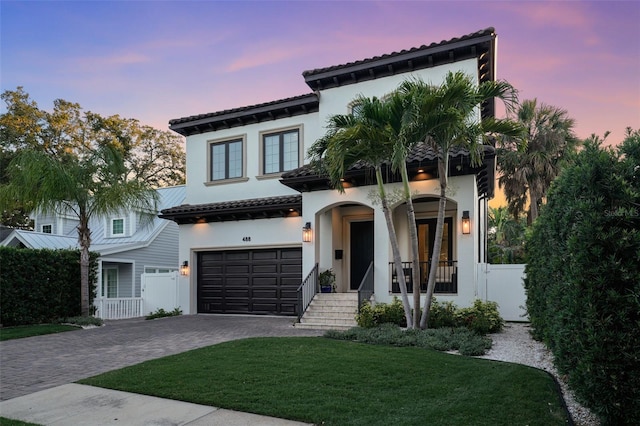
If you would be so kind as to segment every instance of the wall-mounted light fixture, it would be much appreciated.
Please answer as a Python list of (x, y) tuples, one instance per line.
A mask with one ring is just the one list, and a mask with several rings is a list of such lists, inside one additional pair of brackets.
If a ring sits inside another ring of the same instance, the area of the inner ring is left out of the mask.
[(462, 234), (470, 234), (471, 231), (470, 226), (470, 220), (469, 211), (463, 211), (461, 224), (462, 226)]
[(307, 221), (305, 225), (302, 229), (302, 241), (305, 242), (311, 242), (312, 240), (312, 234), (311, 223)]
[(188, 261), (184, 261), (180, 267), (180, 274), (184, 276), (187, 276), (189, 273), (189, 268)]

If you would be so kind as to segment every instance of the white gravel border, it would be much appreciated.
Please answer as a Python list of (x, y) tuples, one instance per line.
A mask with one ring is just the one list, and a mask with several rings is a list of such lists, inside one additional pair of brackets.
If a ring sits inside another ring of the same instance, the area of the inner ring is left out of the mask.
[(530, 325), (526, 323), (507, 323), (501, 333), (487, 335), (493, 340), (493, 345), (486, 355), (478, 357), (488, 359), (517, 363), (541, 369), (551, 373), (557, 380), (561, 387), (566, 404), (576, 426), (599, 426), (601, 422), (588, 409), (576, 402), (572, 392), (561, 378), (553, 364), (553, 356), (543, 343), (534, 340), (529, 333)]

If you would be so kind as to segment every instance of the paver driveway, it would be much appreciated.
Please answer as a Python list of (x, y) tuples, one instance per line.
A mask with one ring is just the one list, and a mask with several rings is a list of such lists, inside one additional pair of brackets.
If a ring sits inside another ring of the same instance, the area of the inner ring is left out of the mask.
[(143, 319), (108, 321), (102, 327), (0, 342), (0, 400), (5, 400), (76, 381), (93, 375), (173, 354), (226, 341), (250, 337), (269, 336), (320, 336), (322, 331), (293, 328), (293, 317), (242, 316), (228, 315), (185, 315), (148, 321)]

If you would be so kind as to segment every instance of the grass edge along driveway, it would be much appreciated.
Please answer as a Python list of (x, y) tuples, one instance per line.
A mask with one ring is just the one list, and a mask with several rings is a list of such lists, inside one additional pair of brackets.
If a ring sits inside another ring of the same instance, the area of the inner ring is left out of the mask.
[(227, 342), (143, 363), (79, 381), (80, 383), (229, 409), (325, 425), (546, 425), (566, 424), (567, 420), (555, 382), (546, 372), (525, 366), (447, 354), (418, 348), (402, 348), (362, 344), (317, 337), (293, 337), (289, 338), (254, 338)]

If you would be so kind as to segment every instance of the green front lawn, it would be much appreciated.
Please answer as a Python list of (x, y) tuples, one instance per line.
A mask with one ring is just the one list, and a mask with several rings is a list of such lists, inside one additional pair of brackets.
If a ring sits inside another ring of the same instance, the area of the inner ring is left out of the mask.
[(80, 383), (236, 410), (326, 425), (565, 425), (567, 420), (556, 385), (550, 376), (541, 371), (520, 365), (496, 362), (447, 354), (423, 349), (378, 346), (320, 338), (255, 338), (229, 342), (150, 361), (83, 380)]
[(42, 335), (77, 330), (81, 328), (75, 326), (56, 324), (43, 324), (41, 325), (33, 325), (9, 327), (0, 328), (0, 341)]

